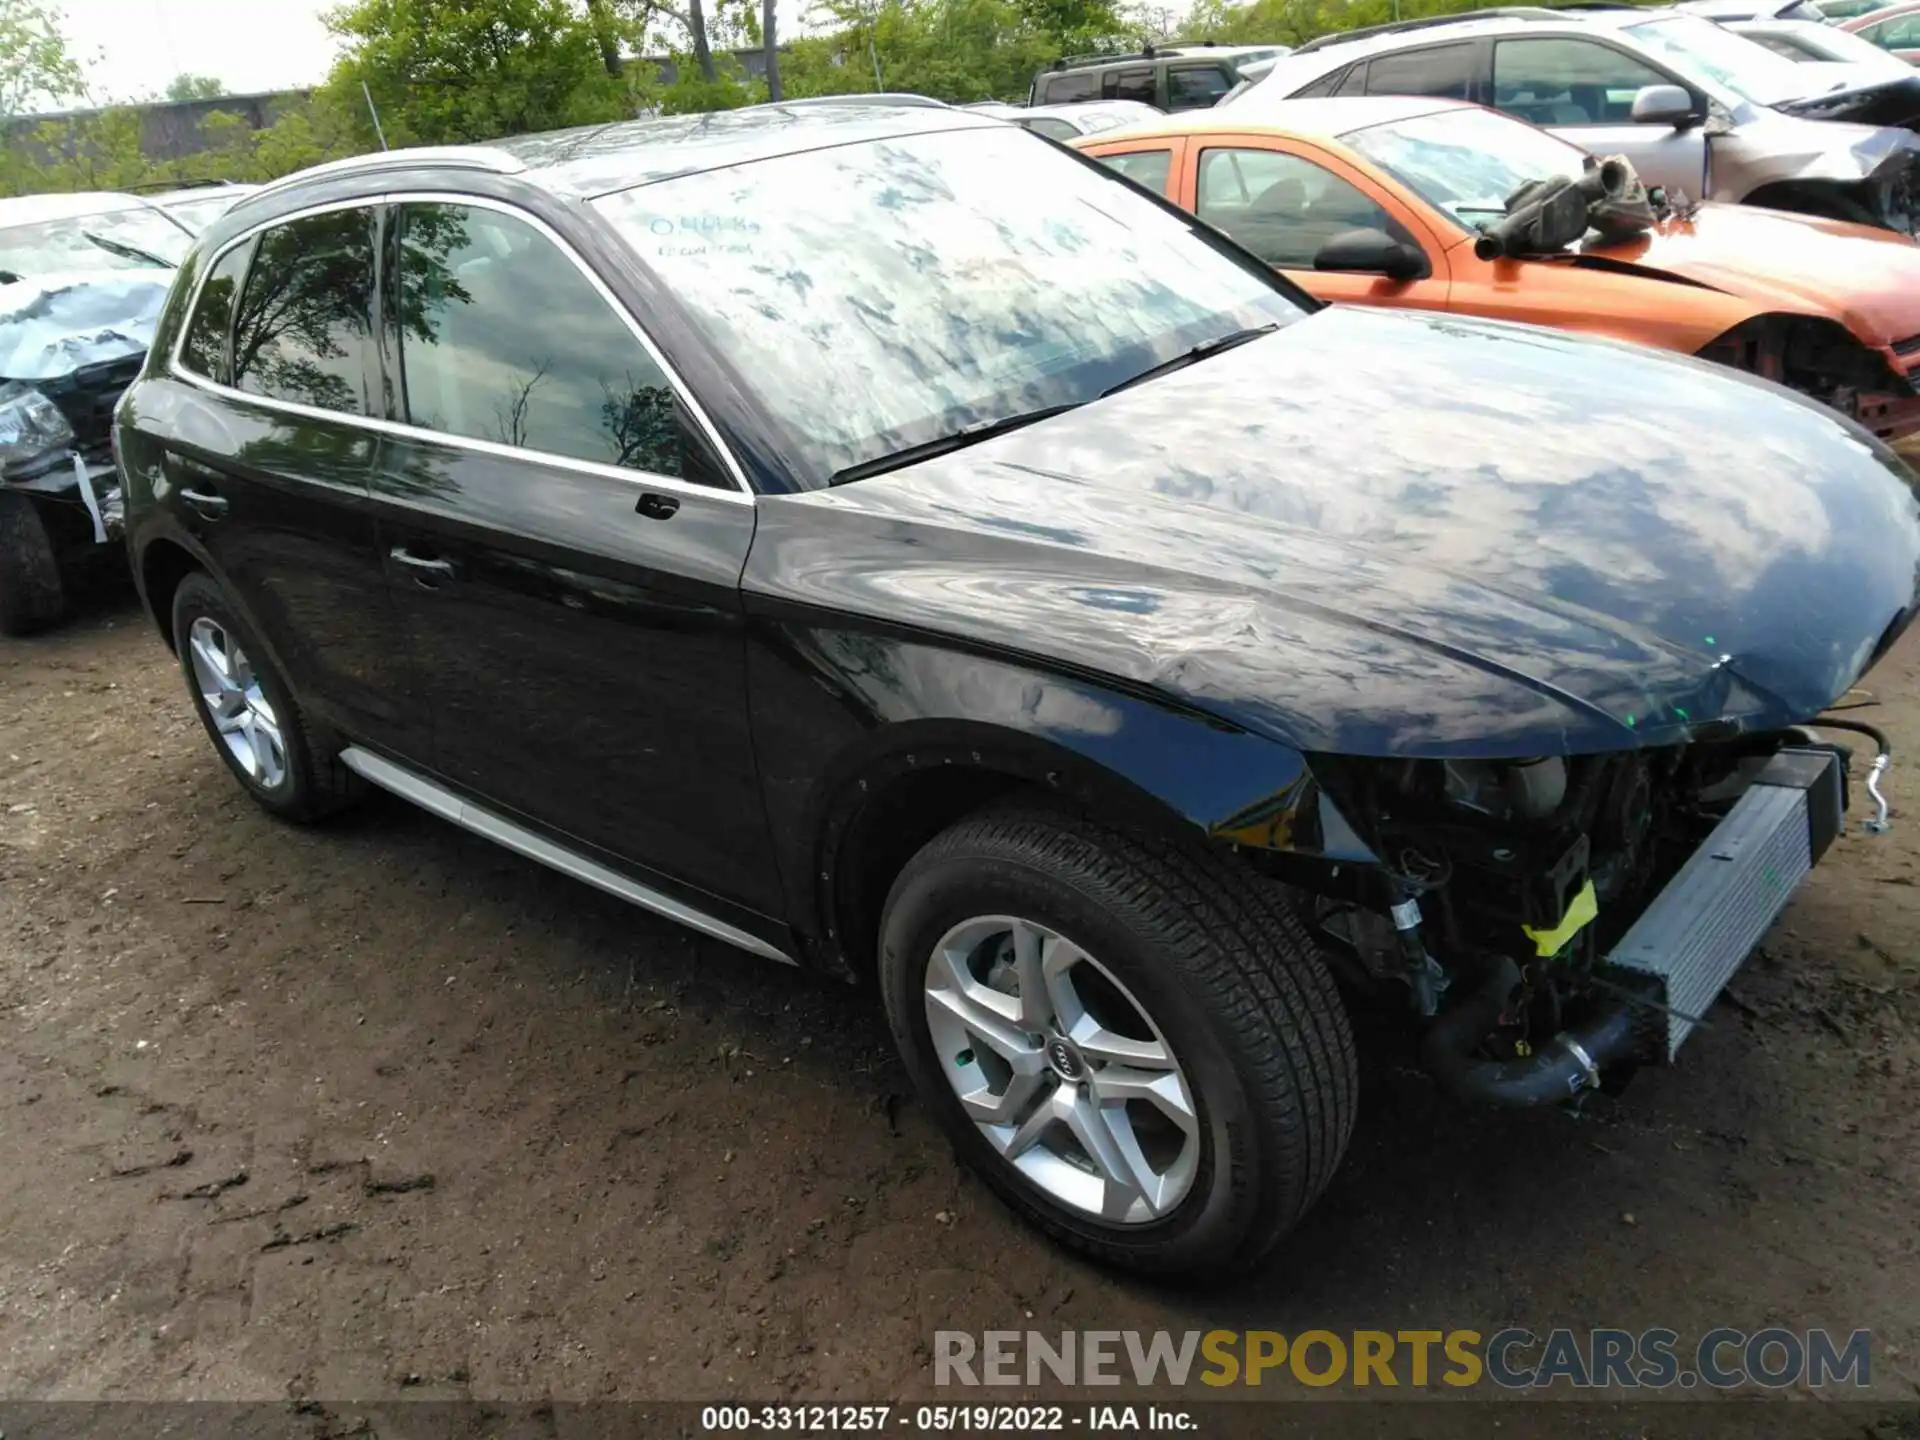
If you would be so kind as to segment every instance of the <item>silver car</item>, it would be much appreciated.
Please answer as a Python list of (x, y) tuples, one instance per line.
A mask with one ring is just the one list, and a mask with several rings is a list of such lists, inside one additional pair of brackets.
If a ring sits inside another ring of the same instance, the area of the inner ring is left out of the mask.
[(1544, 127), (1594, 154), (1625, 154), (1647, 184), (1699, 198), (1744, 202), (1861, 222), (1912, 234), (1920, 224), (1920, 137), (1907, 127), (1920, 119), (1920, 81), (1898, 80), (1860, 86), (1856, 77), (1825, 75), (1820, 64), (1796, 64), (1706, 19), (1672, 10), (1623, 9), (1569, 12), (1514, 10), (1418, 20), (1321, 38), (1274, 62), (1264, 78), (1222, 104), (1255, 114), (1271, 100), (1332, 95), (1410, 94), (1476, 101)]
[(1153, 106), (1141, 102), (1122, 100), (1108, 100), (1079, 103), (1023, 107), (995, 102), (984, 102), (960, 107), (990, 114), (1050, 138), (1064, 141), (1129, 125), (1146, 123), (1163, 118), (1163, 113)]

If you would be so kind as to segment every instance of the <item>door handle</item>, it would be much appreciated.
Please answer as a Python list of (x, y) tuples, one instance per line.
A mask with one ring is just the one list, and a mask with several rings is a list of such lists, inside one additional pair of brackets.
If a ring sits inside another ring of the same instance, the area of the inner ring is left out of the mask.
[(223, 517), (229, 508), (228, 499), (211, 492), (182, 488), (179, 492), (180, 499), (207, 520), (216, 520)]
[(451, 562), (443, 559), (416, 555), (403, 546), (395, 546), (390, 551), (390, 558), (413, 573), (416, 583), (428, 588), (436, 587), (439, 583), (454, 578), (455, 568)]
[(681, 506), (679, 500), (673, 496), (656, 492), (648, 492), (641, 495), (635, 507), (636, 513), (651, 519), (664, 520), (671, 518)]

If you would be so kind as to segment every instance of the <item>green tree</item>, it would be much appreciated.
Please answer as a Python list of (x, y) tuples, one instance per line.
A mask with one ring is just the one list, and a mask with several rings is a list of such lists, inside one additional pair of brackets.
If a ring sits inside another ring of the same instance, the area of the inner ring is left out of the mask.
[(175, 77), (168, 85), (164, 93), (166, 99), (172, 101), (187, 101), (219, 98), (228, 93), (226, 85), (216, 77), (183, 72)]
[(351, 105), (363, 84), (377, 106), (389, 143), (461, 143), (618, 118), (626, 113), (623, 86), (609, 71), (590, 15), (564, 0), (352, 0), (328, 13), (325, 23), (344, 42), (326, 89), (337, 104)]
[(81, 66), (70, 53), (58, 25), (58, 12), (42, 0), (0, 0), (0, 119), (54, 106), (85, 94)]

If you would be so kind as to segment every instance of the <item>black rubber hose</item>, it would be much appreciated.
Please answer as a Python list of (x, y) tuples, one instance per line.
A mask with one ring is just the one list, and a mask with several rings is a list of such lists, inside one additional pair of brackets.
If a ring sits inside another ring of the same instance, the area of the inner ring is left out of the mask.
[(1606, 1009), (1589, 1022), (1563, 1030), (1532, 1056), (1505, 1061), (1475, 1059), (1471, 1052), (1493, 1028), (1521, 976), (1511, 960), (1501, 956), (1486, 982), (1444, 1010), (1428, 1031), (1422, 1045), (1423, 1063), (1443, 1088), (1461, 1100), (1509, 1108), (1536, 1107), (1562, 1102), (1597, 1083), (1599, 1069), (1633, 1051), (1636, 1041), (1632, 1014), (1624, 1004)]
[(1844, 730), (1864, 734), (1875, 742), (1879, 755), (1890, 756), (1891, 746), (1885, 734), (1873, 725), (1863, 722), (1840, 719), (1822, 715), (1807, 723), (1808, 727), (1814, 729), (1827, 728)]

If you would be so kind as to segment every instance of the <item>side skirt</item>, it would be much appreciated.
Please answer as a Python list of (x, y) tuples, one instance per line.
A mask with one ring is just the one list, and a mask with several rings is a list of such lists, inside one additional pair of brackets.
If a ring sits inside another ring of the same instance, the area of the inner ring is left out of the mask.
[(638, 882), (468, 800), (453, 791), (406, 768), (358, 747), (349, 747), (340, 753), (341, 762), (372, 784), (525, 857), (683, 925), (761, 957), (790, 965), (798, 965), (797, 957), (749, 933)]

